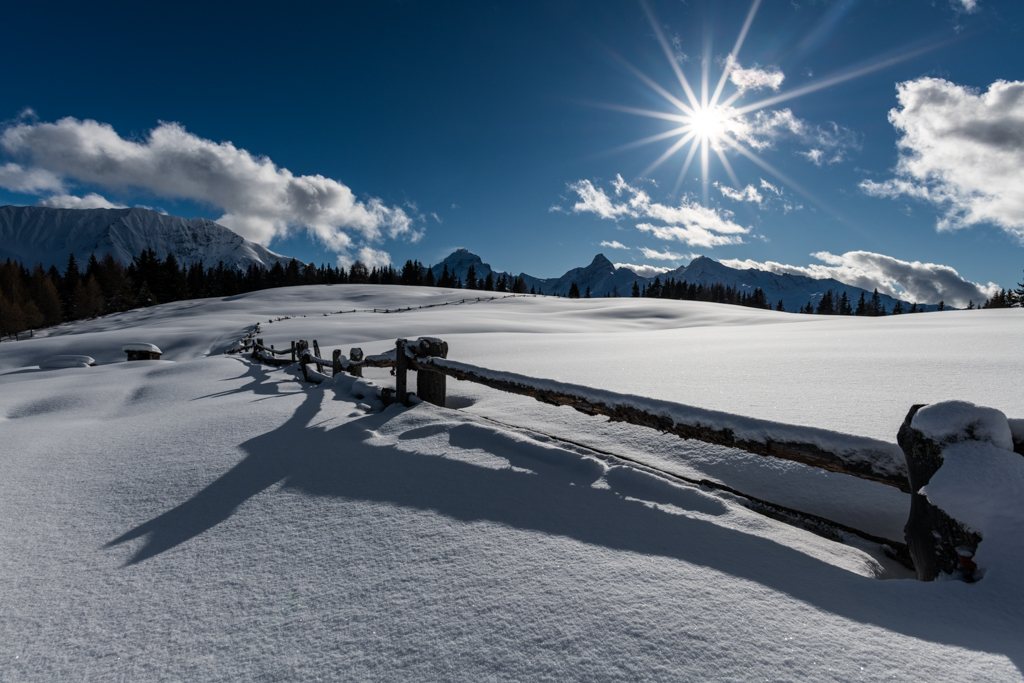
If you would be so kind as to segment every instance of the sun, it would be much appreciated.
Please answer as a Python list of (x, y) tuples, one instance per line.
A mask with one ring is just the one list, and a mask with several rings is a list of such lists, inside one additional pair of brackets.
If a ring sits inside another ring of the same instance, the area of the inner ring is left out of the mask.
[(686, 117), (688, 125), (698, 139), (708, 141), (713, 144), (717, 144), (720, 137), (727, 132), (727, 120), (732, 117), (723, 107), (709, 106), (695, 110), (692, 115)]

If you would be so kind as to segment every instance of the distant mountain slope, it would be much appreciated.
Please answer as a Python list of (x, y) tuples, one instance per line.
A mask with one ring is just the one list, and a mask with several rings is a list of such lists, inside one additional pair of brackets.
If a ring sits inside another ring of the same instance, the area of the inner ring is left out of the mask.
[[(845, 292), (854, 307), (862, 294), (869, 300), (873, 292), (832, 279), (815, 279), (811, 277), (776, 273), (754, 269), (734, 269), (702, 255), (689, 264), (660, 276), (663, 282), (668, 278), (706, 285), (719, 284), (735, 287), (749, 294), (757, 288), (763, 289), (772, 305), (782, 300), (786, 310), (793, 313), (810, 302), (816, 305), (827, 291), (834, 291), (837, 297)], [(880, 294), (881, 301), (887, 311), (891, 311), (897, 300), (887, 295)], [(927, 305), (925, 310), (935, 310), (937, 305)]]
[[(816, 306), (826, 292), (834, 290), (836, 297), (845, 292), (854, 307), (862, 294), (869, 300), (873, 292), (831, 279), (816, 279), (804, 276), (784, 275), (753, 269), (745, 270), (731, 268), (704, 256), (695, 259), (689, 264), (657, 276), (662, 283), (669, 279), (707, 286), (717, 284), (733, 287), (750, 295), (757, 288), (762, 289), (773, 306), (781, 299), (786, 311), (795, 312), (810, 302)], [(655, 277), (643, 278), (627, 267), (618, 268), (602, 254), (598, 254), (588, 266), (571, 269), (562, 276), (553, 278), (538, 278), (524, 273), (520, 274), (527, 286), (545, 294), (566, 296), (574, 281), (583, 295), (589, 287), (592, 297), (615, 296), (630, 296), (633, 284), (645, 287), (654, 281)], [(492, 272), (496, 278), (504, 273), (495, 271), (478, 256), (462, 247), (431, 268), (436, 275), (440, 275), (444, 267), (465, 282), (469, 266), (473, 265), (477, 277), (482, 279)], [(881, 300), (887, 311), (891, 311), (897, 300), (889, 296), (880, 294)], [(937, 305), (924, 305), (924, 310), (935, 310)]]
[(275, 253), (242, 237), (217, 223), (203, 218), (187, 219), (140, 208), (120, 209), (59, 209), (42, 207), (2, 206), (0, 210), (0, 260), (11, 258), (30, 266), (38, 262), (47, 267), (54, 265), (63, 269), (71, 252), (81, 265), (93, 254), (100, 258), (109, 253), (127, 265), (146, 248), (153, 248), (161, 259), (172, 252), (181, 264), (188, 264), (200, 260), (210, 267), (223, 260), (225, 266), (243, 269), (252, 264), (261, 264), (269, 268), (277, 261), (287, 264), (290, 258)]

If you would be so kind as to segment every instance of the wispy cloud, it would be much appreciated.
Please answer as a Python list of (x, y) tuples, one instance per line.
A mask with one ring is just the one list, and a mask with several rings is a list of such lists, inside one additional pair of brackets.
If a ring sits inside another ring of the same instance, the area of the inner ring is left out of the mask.
[(780, 88), (785, 78), (784, 73), (777, 67), (773, 66), (762, 68), (757, 65), (744, 69), (738, 63), (733, 62), (729, 75), (729, 79), (740, 92), (764, 90), (771, 90), (777, 92)]
[(757, 150), (772, 149), (779, 140), (790, 139), (806, 146), (810, 149), (798, 153), (819, 166), (824, 161), (835, 163), (845, 160), (850, 149), (860, 148), (860, 140), (856, 133), (833, 122), (829, 122), (823, 125), (815, 125), (797, 117), (788, 109), (759, 111), (750, 117), (739, 117), (732, 120), (729, 125), (729, 130), (736, 139)]
[(307, 229), (329, 248), (341, 254), (357, 247), (356, 240), (366, 244), (389, 238), (418, 238), (412, 219), (402, 208), (389, 206), (377, 198), (357, 199), (350, 188), (338, 181), (319, 175), (296, 176), (265, 157), (257, 156), (228, 142), (217, 143), (194, 135), (178, 123), (161, 123), (142, 140), (122, 138), (110, 125), (91, 120), (68, 118), (52, 123), (20, 121), (7, 126), (0, 137), (0, 149), (21, 163), (1, 166), (0, 185), (16, 191), (38, 194), (49, 192), (65, 196), (68, 181), (118, 192), (136, 188), (160, 197), (193, 200), (214, 206), (225, 212), (216, 220), (242, 235), (263, 244), (298, 229)]
[(688, 257), (686, 254), (680, 254), (671, 252), (667, 250), (660, 252), (656, 250), (645, 247), (641, 247), (640, 249), (644, 256), (646, 258), (658, 260), (680, 260)]
[(615, 249), (630, 249), (627, 246), (617, 241), (602, 241), (599, 246)]
[(741, 226), (732, 220), (733, 214), (728, 211), (704, 206), (686, 199), (677, 206), (671, 206), (653, 201), (647, 192), (627, 184), (619, 174), (612, 182), (614, 197), (608, 195), (602, 187), (595, 187), (590, 180), (582, 180), (569, 185), (569, 189), (578, 195), (579, 201), (574, 204), (572, 211), (578, 213), (593, 213), (602, 218), (616, 220), (624, 217), (653, 219), (662, 223), (641, 222), (636, 225), (637, 229), (652, 234), (659, 239), (680, 241), (688, 245), (709, 248), (716, 246), (743, 243), (742, 235), (749, 233), (751, 228)]
[(944, 211), (937, 225), (939, 230), (951, 230), (983, 223), (994, 224), (1024, 243), (1024, 81), (996, 81), (983, 93), (942, 79), (921, 78), (898, 84), (899, 107), (890, 111), (889, 120), (902, 135), (898, 142), (900, 154), (895, 178), (879, 182), (864, 180), (859, 186), (870, 195), (893, 198), (904, 195), (932, 203)]
[(1000, 290), (994, 282), (984, 285), (966, 280), (952, 267), (938, 264), (906, 261), (882, 254), (864, 251), (853, 251), (838, 255), (823, 251), (810, 255), (824, 263), (805, 266), (792, 266), (771, 261), (761, 262), (750, 260), (725, 259), (720, 262), (730, 267), (746, 269), (753, 268), (781, 274), (803, 275), (819, 279), (831, 278), (843, 283), (872, 291), (876, 288), (882, 293), (922, 303), (936, 303), (943, 301), (952, 306), (966, 307), (972, 299), (977, 305)]
[(722, 195), (735, 201), (752, 202), (760, 205), (764, 198), (753, 185), (748, 185), (741, 190), (737, 190), (733, 188), (721, 184), (716, 181), (713, 185), (718, 188)]

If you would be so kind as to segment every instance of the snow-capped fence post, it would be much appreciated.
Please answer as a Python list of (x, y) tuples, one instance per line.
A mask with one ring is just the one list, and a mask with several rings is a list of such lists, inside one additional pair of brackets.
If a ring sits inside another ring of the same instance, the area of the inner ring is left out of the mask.
[(361, 348), (351, 348), (349, 356), (350, 363), (349, 368), (349, 373), (354, 377), (362, 377), (362, 363), (364, 356)]
[(407, 372), (409, 363), (406, 354), (407, 339), (399, 337), (396, 341), (395, 375), (396, 379), (396, 401), (408, 407), (409, 403), (409, 397), (407, 389)]
[(341, 349), (334, 349), (332, 356), (332, 370), (333, 376), (337, 377), (342, 372), (341, 363)]
[[(417, 395), (421, 400), (442, 407), (446, 405), (446, 374), (434, 371), (429, 371), (421, 366), (417, 373)], [(433, 357), (442, 359), (447, 358), (448, 344), (440, 339), (430, 338), (420, 338), (414, 352), (417, 358)]]
[[(921, 492), (944, 463), (943, 452), (945, 444), (936, 441), (912, 425), (917, 414), (926, 405), (913, 405), (898, 433), (897, 440), (905, 455), (911, 491), (911, 506), (908, 521), (905, 527), (905, 538), (919, 581), (933, 581), (942, 573), (953, 575), (959, 573), (968, 581), (973, 581), (976, 567), (973, 558), (982, 537), (929, 501), (928, 497)], [(965, 440), (977, 440), (977, 435), (969, 429), (958, 435)]]

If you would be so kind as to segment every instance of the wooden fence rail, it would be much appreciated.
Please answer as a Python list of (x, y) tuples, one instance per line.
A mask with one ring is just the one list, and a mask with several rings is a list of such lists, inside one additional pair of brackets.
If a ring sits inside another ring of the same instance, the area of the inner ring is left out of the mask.
[[(916, 494), (936, 470), (935, 447), (910, 429), (910, 422), (920, 406), (913, 406), (900, 433), (899, 445), (818, 428), (782, 424), (658, 400), (494, 370), (447, 359), (448, 344), (436, 338), (397, 339), (395, 348), (377, 355), (364, 355), (360, 348), (352, 348), (347, 358), (336, 348), (330, 361), (321, 357), (316, 339), (311, 350), (308, 341), (292, 342), (290, 351), (275, 351), (264, 346), (261, 339), (250, 342), (254, 359), (280, 366), (294, 361), (275, 358), (288, 352), (294, 360), (297, 354), (305, 381), (320, 383), (328, 377), (323, 370), (329, 366), (334, 377), (346, 372), (359, 378), (364, 367), (394, 367), (396, 389), (382, 388), (383, 402), (411, 405), (405, 374), (411, 370), (417, 372), (417, 395), (423, 401), (444, 407), (446, 399), (445, 379), (449, 377), (532, 398), (550, 405), (570, 407), (580, 412), (653, 429), (691, 439), (767, 457), (775, 457), (891, 486), (912, 495), (911, 515), (906, 530), (908, 544), (887, 541), (902, 562), (909, 556), (920, 580), (933, 580), (941, 573), (960, 571), (965, 581), (974, 579), (972, 556), (982, 537), (965, 533), (957, 522)], [(876, 542), (884, 540), (819, 517), (815, 519)], [(1024, 456), (1024, 441), (1014, 439), (1014, 450)]]

